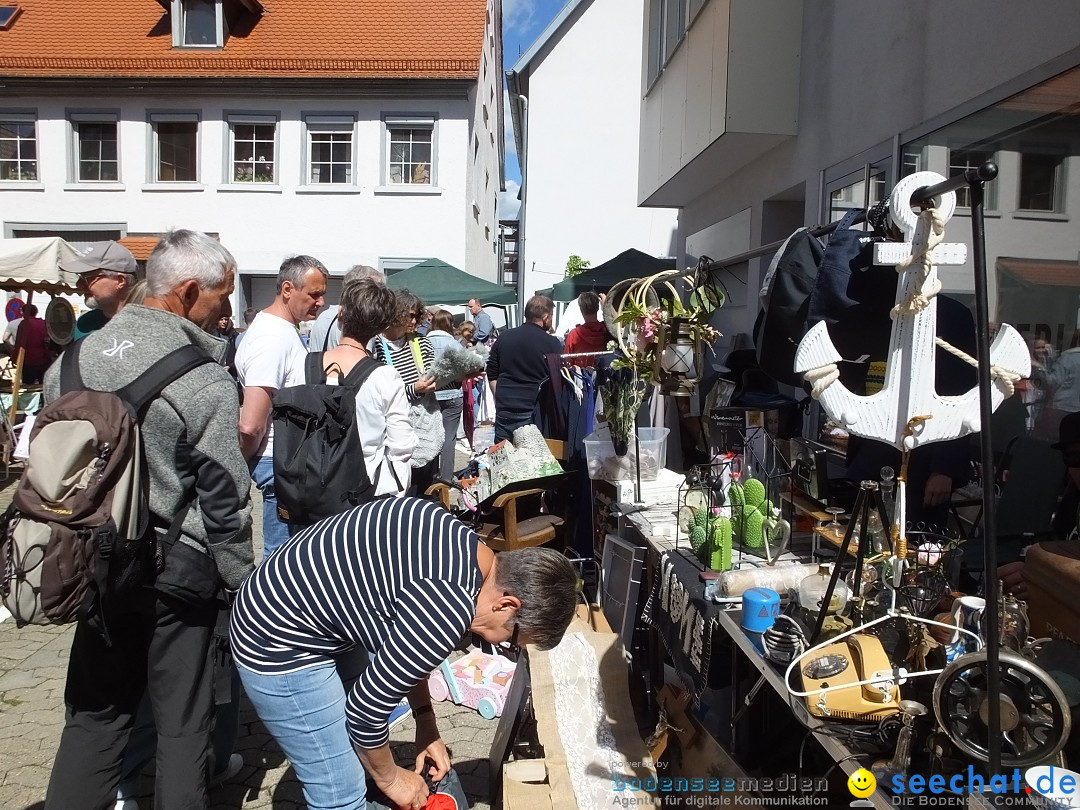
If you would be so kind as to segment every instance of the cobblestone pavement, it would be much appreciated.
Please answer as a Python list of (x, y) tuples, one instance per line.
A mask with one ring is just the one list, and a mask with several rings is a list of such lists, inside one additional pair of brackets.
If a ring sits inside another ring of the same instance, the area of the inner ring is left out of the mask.
[[(41, 809), (62, 727), (64, 714), (63, 697), (66, 668), (73, 626), (16, 628), (13, 619), (0, 620), (0, 810)], [(240, 716), (241, 728), (236, 750), (244, 757), (244, 769), (232, 780), (211, 793), (211, 810), (238, 810), (242, 808), (270, 808), (288, 810), (305, 807), (300, 786), (293, 771), (245, 698)], [(436, 710), (442, 735), (452, 753), (454, 764), (473, 809), (488, 810), (487, 758), (498, 720), (487, 721), (474, 711), (445, 703), (436, 703)], [(415, 753), (412, 743), (414, 727), (411, 717), (390, 732), (396, 758), (403, 767), (411, 767)], [(152, 808), (152, 769), (143, 776), (139, 802), (141, 808)], [(10, 504), (15, 480), (0, 481), (0, 510)], [(256, 545), (261, 548), (261, 499), (254, 489)]]

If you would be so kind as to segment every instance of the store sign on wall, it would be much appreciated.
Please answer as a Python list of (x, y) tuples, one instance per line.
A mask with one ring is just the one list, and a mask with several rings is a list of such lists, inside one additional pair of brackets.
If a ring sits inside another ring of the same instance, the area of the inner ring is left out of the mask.
[(708, 614), (708, 604), (703, 597), (703, 586), (697, 578), (697, 569), (680, 555), (667, 553), (661, 556), (659, 577), (646, 609), (646, 618), (658, 631), (678, 671), (697, 695), (707, 686), (712, 637), (716, 619)]

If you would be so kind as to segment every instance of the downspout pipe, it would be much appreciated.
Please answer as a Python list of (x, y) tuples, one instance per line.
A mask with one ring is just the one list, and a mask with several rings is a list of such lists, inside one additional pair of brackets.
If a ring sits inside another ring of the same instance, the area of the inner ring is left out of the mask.
[(526, 271), (527, 233), (526, 228), (528, 177), (528, 97), (519, 92), (520, 85), (518, 72), (510, 69), (506, 74), (507, 88), (510, 94), (515, 140), (521, 177), (519, 192), (520, 205), (518, 216), (518, 231), (517, 240), (519, 272), (517, 286), (518, 312), (523, 321), (524, 306), (528, 297), (526, 293)]

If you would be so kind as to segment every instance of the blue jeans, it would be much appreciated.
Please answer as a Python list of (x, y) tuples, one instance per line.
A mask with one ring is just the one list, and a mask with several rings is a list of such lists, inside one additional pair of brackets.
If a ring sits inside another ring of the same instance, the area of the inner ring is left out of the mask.
[(286, 674), (264, 675), (237, 665), (244, 688), (264, 725), (277, 741), (302, 783), (304, 796), (310, 810), (363, 810), (367, 809), (365, 773), (347, 732), (345, 713), (346, 690), (333, 659), (326, 659), (323, 664)]
[(267, 559), (274, 551), (289, 539), (289, 529), (288, 524), (280, 520), (277, 513), (277, 500), (274, 488), (273, 456), (264, 456), (259, 458), (252, 471), (253, 480), (262, 495), (263, 505), (262, 525), (263, 529), (263, 560)]

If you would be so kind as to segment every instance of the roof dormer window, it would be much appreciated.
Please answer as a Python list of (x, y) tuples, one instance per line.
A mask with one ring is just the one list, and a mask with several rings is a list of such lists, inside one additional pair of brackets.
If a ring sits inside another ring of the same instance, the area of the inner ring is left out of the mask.
[(184, 48), (222, 48), (225, 40), (225, 27), (221, 0), (172, 0), (173, 46)]
[(0, 30), (7, 30), (11, 27), (15, 20), (20, 14), (21, 10), (18, 5), (0, 5)]
[(171, 13), (173, 48), (223, 48), (231, 30), (244, 15), (260, 15), (263, 7), (257, 0), (164, 0), (163, 5), (167, 2)]

